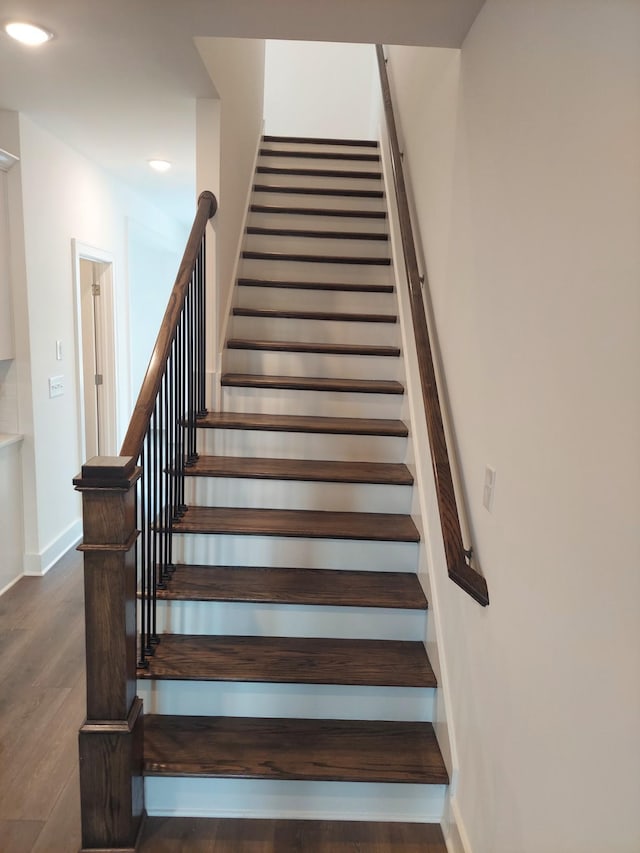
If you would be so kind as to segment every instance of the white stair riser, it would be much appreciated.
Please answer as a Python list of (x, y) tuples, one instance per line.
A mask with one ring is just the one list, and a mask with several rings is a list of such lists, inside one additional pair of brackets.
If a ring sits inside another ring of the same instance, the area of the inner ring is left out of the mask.
[(401, 358), (392, 356), (347, 355), (274, 351), (269, 350), (227, 349), (223, 358), (223, 372), (307, 377), (369, 379), (374, 376), (381, 380), (393, 380), (402, 381)]
[(324, 416), (335, 417), (378, 418), (399, 418), (402, 395), (397, 394), (361, 393), (232, 387), (222, 387), (223, 409), (234, 412)]
[(181, 777), (146, 777), (145, 782), (145, 805), (147, 813), (152, 816), (232, 817), (243, 818), (353, 820), (427, 822), (439, 822), (443, 817), (446, 786), (381, 783), (363, 783), (210, 779)]
[(338, 607), (237, 602), (161, 601), (157, 603), (158, 632), (162, 633), (179, 634), (291, 637), (328, 637), (339, 638), (424, 641), (426, 628), (426, 611), (402, 610), (388, 608)]
[(415, 572), (417, 568), (418, 543), (359, 540), (345, 540), (293, 537), (214, 534), (175, 534), (173, 560), (178, 563), (201, 565), (226, 565), (318, 568), (355, 570)]
[(245, 235), (244, 249), (254, 251), (337, 256), (376, 257), (390, 257), (390, 243), (381, 240), (377, 240), (278, 235), (272, 234), (267, 235), (250, 233)]
[(405, 688), (335, 685), (281, 684), (242, 682), (203, 682), (142, 679), (138, 681), (137, 693), (143, 700), (145, 713), (169, 715), (323, 719), (360, 719), (432, 722), (435, 708), (435, 688)]
[[(385, 210), (385, 198), (336, 195), (326, 195), (306, 193), (282, 193), (270, 191), (263, 191), (255, 190), (252, 195), (251, 203), (276, 205), (286, 207), (296, 206), (329, 209), (343, 209), (352, 211), (363, 210)], [(254, 185), (263, 187), (266, 183), (260, 180), (261, 176), (255, 176)]]
[(371, 264), (315, 263), (299, 261), (242, 258), (239, 267), (239, 277), (274, 280), (313, 282), (317, 281), (377, 284), (387, 284), (391, 282), (391, 268), (387, 266)]
[[(358, 177), (354, 178), (340, 176), (334, 177), (262, 173), (256, 173), (255, 182), (267, 186), (286, 187), (293, 186), (312, 189), (326, 187), (331, 188), (368, 191), (372, 190), (377, 191), (383, 189), (382, 182), (379, 178), (370, 179)], [(336, 170), (345, 171), (350, 170), (338, 166)], [(295, 168), (308, 168), (308, 163), (303, 166), (299, 165)], [(319, 166), (310, 168), (324, 169), (324, 166)], [(274, 168), (273, 164), (268, 164), (268, 168)], [(334, 170), (333, 166), (329, 167)]]
[(303, 342), (327, 342), (372, 345), (378, 344), (399, 346), (399, 323), (381, 323), (335, 320), (303, 320), (288, 318), (234, 316), (230, 320), (228, 337), (273, 340), (283, 340)]
[(379, 146), (366, 146), (354, 144), (363, 140), (355, 140), (353, 144), (346, 145), (327, 143), (294, 142), (281, 140), (283, 141), (261, 141), (260, 150), (292, 151), (306, 151), (329, 154), (336, 153), (379, 154)]
[[(248, 216), (248, 225), (260, 227), (309, 229), (318, 230), (336, 230), (380, 233), (387, 234), (388, 230), (387, 218), (375, 218), (351, 216), (339, 216), (289, 213), (264, 213), (251, 211)], [(285, 207), (296, 207), (301, 208), (306, 205), (293, 202)], [(266, 200), (262, 200), (264, 204), (269, 204)], [(312, 209), (315, 205), (309, 205)]]
[(397, 304), (395, 293), (360, 291), (306, 290), (302, 288), (285, 288), (242, 285), (237, 288), (235, 302), (235, 306), (265, 309), (270, 308), (286, 310), (313, 311), (329, 311), (355, 313), (397, 314)]
[(200, 453), (206, 455), (245, 456), (256, 456), (297, 459), (368, 461), (374, 459), (380, 462), (403, 462), (406, 455), (407, 439), (392, 436), (342, 435), (233, 429), (203, 429), (198, 432), (198, 448)]
[[(258, 166), (285, 168), (295, 168), (324, 169), (350, 171), (369, 172), (381, 171), (381, 161), (357, 160), (341, 160), (327, 155), (321, 159), (317, 157), (301, 157), (282, 155), (268, 156), (261, 155), (258, 159)], [(337, 152), (342, 153), (376, 154), (373, 150), (366, 152), (362, 150), (356, 152)], [(272, 148), (265, 150), (277, 151), (283, 149)]]
[(262, 508), (365, 512), (410, 513), (412, 486), (393, 486), (378, 484), (358, 484), (235, 478), (189, 477), (186, 481), (186, 501), (188, 505)]

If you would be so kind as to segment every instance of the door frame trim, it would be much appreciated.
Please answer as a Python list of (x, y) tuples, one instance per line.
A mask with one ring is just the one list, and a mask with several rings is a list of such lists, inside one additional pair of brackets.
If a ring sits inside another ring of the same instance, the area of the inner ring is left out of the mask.
[(117, 370), (116, 355), (118, 351), (116, 330), (115, 291), (115, 261), (112, 253), (71, 238), (72, 251), (75, 307), (75, 334), (76, 356), (75, 360), (78, 414), (79, 457), (81, 465), (86, 459), (85, 402), (83, 360), (83, 332), (82, 321), (80, 261), (85, 260), (109, 265), (110, 273), (103, 282), (103, 309), (100, 313), (100, 338), (104, 352), (100, 353), (104, 379), (103, 390), (103, 416), (100, 421), (103, 428), (105, 444), (109, 451), (109, 455), (117, 455), (117, 411), (118, 403), (116, 387)]

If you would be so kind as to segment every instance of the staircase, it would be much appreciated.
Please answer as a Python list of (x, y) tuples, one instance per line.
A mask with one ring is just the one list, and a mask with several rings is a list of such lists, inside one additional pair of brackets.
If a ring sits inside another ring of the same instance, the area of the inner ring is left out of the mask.
[(420, 535), (412, 518), (413, 478), (405, 460), (413, 458), (403, 414), (403, 367), (380, 160), (376, 143), (265, 137), (261, 149), (223, 360), (222, 409), (198, 420), (198, 460), (188, 468), (187, 512), (173, 527), (179, 563), (166, 588), (158, 591), (158, 629), (162, 639), (137, 685), (145, 707), (145, 801), (149, 815), (392, 821), (432, 824), (441, 821), (448, 775), (432, 727), (437, 683), (425, 650), (427, 603), (416, 573)]

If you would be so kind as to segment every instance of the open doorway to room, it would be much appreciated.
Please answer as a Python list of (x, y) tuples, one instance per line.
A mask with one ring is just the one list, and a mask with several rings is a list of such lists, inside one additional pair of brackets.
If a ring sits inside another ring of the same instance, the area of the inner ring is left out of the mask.
[(76, 298), (77, 381), (79, 398), (79, 416), (80, 454), (83, 461), (96, 456), (115, 455), (117, 451), (116, 444), (116, 399), (115, 386), (116, 366), (115, 362), (116, 352), (114, 318), (113, 257), (108, 253), (73, 240)]

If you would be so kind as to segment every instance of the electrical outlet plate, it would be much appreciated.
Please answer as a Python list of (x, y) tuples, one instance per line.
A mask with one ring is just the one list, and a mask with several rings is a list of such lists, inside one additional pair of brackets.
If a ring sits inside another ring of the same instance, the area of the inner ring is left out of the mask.
[(60, 376), (49, 377), (49, 397), (52, 398), (62, 396), (64, 393), (64, 376), (60, 375)]
[(485, 469), (485, 474), (483, 492), (483, 504), (488, 511), (491, 512), (493, 506), (495, 482), (496, 478), (496, 473), (495, 469), (487, 465)]

